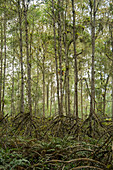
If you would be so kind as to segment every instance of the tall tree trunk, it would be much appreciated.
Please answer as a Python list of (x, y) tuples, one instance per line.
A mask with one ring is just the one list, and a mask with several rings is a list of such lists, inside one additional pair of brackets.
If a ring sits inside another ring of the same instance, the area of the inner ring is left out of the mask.
[(60, 105), (59, 92), (59, 82), (58, 69), (58, 63), (57, 54), (56, 41), (56, 33), (55, 20), (54, 6), (54, 0), (52, 0), (52, 7), (53, 21), (53, 25), (54, 39), (54, 45), (55, 57), (56, 71), (56, 75), (57, 87), (57, 91), (58, 105), (58, 112), (60, 116)]
[(3, 63), (2, 65), (3, 57), (3, 29), (2, 20), (1, 23), (1, 47), (0, 60), (0, 117), (4, 116), (2, 114), (2, 67)]
[(81, 115), (83, 121), (83, 87), (82, 76), (82, 72), (81, 74), (81, 83), (80, 81), (81, 85)]
[(20, 33), (19, 41), (20, 45), (19, 43), (20, 49), (20, 53), (21, 67), (21, 93), (20, 96), (21, 94), (20, 101), (20, 112), (24, 112), (24, 76), (23, 61), (23, 47), (22, 32), (22, 11), (20, 5), (20, 0), (18, 0), (18, 10), (19, 24), (19, 35)]
[(25, 1), (26, 0), (22, 0), (23, 2), (24, 12), (25, 22), (25, 26), (26, 40), (26, 49), (27, 63), (27, 69), (28, 83), (28, 103), (29, 111), (32, 117), (32, 107), (31, 92), (31, 59), (29, 53), (29, 45), (28, 40), (29, 42), (28, 33), (28, 24), (27, 17), (28, 5), (26, 8)]
[[(67, 70), (67, 85), (68, 99), (68, 114), (71, 114), (70, 103), (70, 83), (69, 70), (70, 66), (69, 65), (69, 57), (68, 59), (67, 63), (68, 61)], [(67, 48), (67, 56), (68, 58), (68, 54), (69, 50), (68, 52), (69, 48)]]
[[(20, 95), (21, 91), (20, 86), (21, 88), (20, 83), (20, 68), (17, 72), (17, 89), (19, 90), (15, 91), (15, 96), (17, 96), (16, 101), (17, 99), (15, 109), (19, 114), (20, 110)], [(19, 63), (19, 69), (20, 67), (20, 61)]]
[(68, 93), (68, 114), (71, 114), (70, 105), (70, 84), (69, 71), (69, 58), (68, 60), (68, 65), (67, 78), (68, 90), (67, 89)]
[(46, 87), (47, 91), (47, 113), (48, 115), (49, 107), (49, 81), (48, 79), (47, 89)]
[(43, 115), (45, 118), (45, 54), (43, 54)]
[[(33, 33), (34, 33), (34, 18), (33, 18), (32, 29), (30, 33), (30, 56), (29, 56), (30, 59), (29, 61), (30, 61), (31, 64), (31, 58), (32, 58), (32, 43), (33, 43)], [(30, 75), (31, 75), (31, 69), (30, 69)], [(31, 88), (33, 88), (31, 87)], [(31, 85), (32, 86), (32, 85)]]
[[(96, 0), (93, 0), (93, 4), (91, 0), (90, 0), (90, 4), (91, 12), (90, 11), (91, 15), (91, 36), (92, 52), (92, 57), (91, 72), (91, 94), (90, 98), (91, 96), (90, 101), (90, 111), (89, 118), (90, 122), (89, 120), (89, 125), (90, 135), (92, 135), (92, 119), (94, 115), (95, 111), (95, 78), (94, 74), (95, 66), (94, 67), (95, 61), (95, 25), (96, 9)], [(95, 121), (94, 123), (94, 129), (95, 127)]]
[(53, 95), (53, 86), (52, 75), (51, 78), (51, 91), (50, 104), (50, 115), (51, 117), (52, 107)]
[(35, 100), (35, 117), (37, 113), (38, 100), (38, 88), (39, 76), (39, 72), (38, 68), (39, 70), (38, 65), (38, 57), (37, 60), (37, 78), (36, 87)]
[[(55, 109), (54, 113), (55, 117), (56, 115), (56, 104), (55, 95), (53, 97), (53, 104), (54, 102), (53, 106), (54, 104), (54, 111)], [(53, 94), (54, 92), (54, 95), (56, 91), (54, 87)]]
[[(67, 36), (66, 31), (67, 33), (66, 23), (67, 9), (68, 3), (67, 5), (67, 0), (66, 1), (66, 7), (65, 12), (66, 13), (62, 14), (63, 22), (64, 36), (64, 42), (65, 56), (65, 61), (66, 59), (65, 65), (66, 69), (65, 74), (64, 84), (65, 92), (65, 109), (66, 115), (71, 113), (69, 112), (68, 111), (68, 68), (69, 70), (68, 65), (68, 60), (67, 45)], [(63, 95), (64, 93), (64, 88), (63, 90)]]
[(95, 7), (96, 9), (95, 5), (96, 7), (96, 0), (93, 1), (93, 5), (92, 7), (92, 3), (90, 0), (91, 6), (90, 4), (91, 8), (91, 32), (92, 46), (92, 58), (91, 73), (91, 92), (90, 107), (90, 117), (92, 117), (94, 113), (95, 109), (95, 85), (94, 70), (95, 55), (95, 23), (96, 11)]
[[(112, 127), (113, 125), (113, 24), (111, 24), (111, 39), (112, 53)], [(113, 159), (113, 140), (112, 142), (112, 161)], [(113, 17), (113, 11), (112, 13), (112, 19)], [(112, 6), (113, 4), (113, 0), (112, 1)]]
[(14, 64), (15, 56), (14, 58), (15, 54), (13, 51), (13, 55), (12, 68), (12, 86), (11, 99), (11, 115), (12, 117), (15, 111), (14, 102)]
[(62, 75), (63, 77), (62, 72), (62, 48), (61, 33), (62, 29), (61, 24), (61, 14), (60, 10), (61, 12), (60, 6), (61, 8), (61, 0), (58, 0), (58, 48), (59, 62), (60, 76), (60, 115), (64, 114), (63, 113), (63, 95), (62, 80)]
[(107, 86), (109, 81), (109, 77), (110, 77), (108, 74), (106, 81), (104, 89), (103, 100), (103, 115), (105, 115), (106, 102), (106, 98)]
[(6, 53), (6, 13), (4, 13), (4, 69), (3, 82), (3, 91), (2, 102), (3, 100), (2, 107), (2, 114), (4, 114), (4, 110), (5, 100), (4, 102), (5, 94), (5, 88), (6, 74), (6, 56), (7, 58)]
[(75, 81), (75, 88), (74, 103), (74, 113), (76, 116), (77, 121), (78, 119), (78, 86), (77, 88), (78, 84), (78, 77), (77, 62), (76, 48), (76, 44), (75, 31), (75, 11), (74, 4), (75, 4), (74, 0), (72, 0), (72, 6), (73, 20), (73, 40), (74, 54), (74, 67)]
[[(111, 37), (111, 41), (112, 55), (112, 72), (113, 70), (113, 26), (112, 22), (110, 26)], [(113, 121), (113, 71), (112, 74), (112, 108), (111, 112), (112, 118), (112, 123)], [(111, 2), (113, 5), (113, 0)], [(112, 16), (113, 18), (113, 14), (112, 12)]]
[(113, 120), (113, 34), (112, 36), (113, 32), (112, 34), (113, 28), (111, 28), (111, 40), (112, 52), (112, 122)]

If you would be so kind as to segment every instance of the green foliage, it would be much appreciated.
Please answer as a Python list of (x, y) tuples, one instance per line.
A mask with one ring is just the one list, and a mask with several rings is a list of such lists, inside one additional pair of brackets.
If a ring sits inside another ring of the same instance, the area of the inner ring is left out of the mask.
[[(56, 169), (54, 170), (61, 169), (64, 165), (66, 170), (79, 166), (88, 165), (92, 165), (89, 159), (93, 159), (94, 163), (93, 163), (95, 167), (101, 167), (101, 163), (107, 162), (105, 166), (109, 165), (111, 169), (112, 165), (108, 160), (111, 156), (109, 156), (111, 148), (111, 137), (106, 135), (109, 132), (105, 131), (106, 127), (108, 130), (111, 126), (110, 124), (101, 126), (94, 117), (92, 120), (92, 133), (90, 134), (88, 133), (89, 127), (89, 121), (91, 120), (83, 121), (79, 120), (79, 124), (77, 125), (74, 117), (69, 116), (56, 117), (52, 117), (48, 118), (42, 117), (32, 118), (33, 124), (29, 123), (29, 116), (30, 116), (27, 112), (25, 115), (19, 114), (14, 118), (8, 120), (14, 123), (11, 127), (7, 125), (9, 128), (4, 131), (7, 135), (1, 135), (0, 148), (0, 168), (6, 169), (15, 169), (19, 167), (22, 167), (26, 169), (43, 169), (41, 168), (50, 169)], [(4, 128), (4, 124), (2, 130), (2, 124), (1, 126), (1, 132)], [(35, 138), (33, 134), (38, 134)], [(31, 129), (32, 126), (36, 128)], [(82, 161), (83, 158), (86, 161)], [(95, 161), (98, 161), (100, 164), (99, 164)], [(77, 134), (77, 129), (79, 133)], [(25, 135), (26, 130), (27, 134)], [(14, 132), (14, 128), (16, 128)], [(21, 125), (22, 122), (22, 127)]]
[(21, 166), (28, 167), (30, 164), (30, 162), (24, 158), (23, 159), (22, 154), (18, 153), (12, 149), (5, 149), (7, 150), (0, 148), (0, 169), (4, 169), (5, 170), (9, 169), (12, 170), (16, 168), (17, 166)]

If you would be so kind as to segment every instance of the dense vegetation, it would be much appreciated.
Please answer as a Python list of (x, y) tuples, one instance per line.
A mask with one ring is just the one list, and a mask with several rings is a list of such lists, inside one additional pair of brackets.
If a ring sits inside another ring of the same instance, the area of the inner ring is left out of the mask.
[(11, 169), (17, 170), (26, 169), (62, 170), (87, 169), (113, 169), (113, 1), (111, 0), (29, 0), (1, 0), (0, 3), (0, 169), (6, 170)]

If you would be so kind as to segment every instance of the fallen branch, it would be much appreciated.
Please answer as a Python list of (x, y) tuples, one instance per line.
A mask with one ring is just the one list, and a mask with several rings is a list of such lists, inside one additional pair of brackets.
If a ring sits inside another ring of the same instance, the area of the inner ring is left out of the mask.
[[(44, 164), (53, 163), (62, 163), (66, 164), (80, 161), (86, 161), (93, 162), (102, 166), (105, 168), (106, 168), (106, 165), (98, 161), (92, 159), (86, 158), (79, 158), (77, 159), (73, 159), (68, 161), (58, 160), (51, 160), (44, 163)], [(35, 166), (36, 166), (36, 165), (35, 164)]]
[(70, 169), (72, 170), (76, 170), (80, 169), (81, 170), (82, 168), (86, 169), (90, 168), (90, 169), (103, 170), (104, 170), (104, 169), (92, 166), (80, 166), (78, 167)]

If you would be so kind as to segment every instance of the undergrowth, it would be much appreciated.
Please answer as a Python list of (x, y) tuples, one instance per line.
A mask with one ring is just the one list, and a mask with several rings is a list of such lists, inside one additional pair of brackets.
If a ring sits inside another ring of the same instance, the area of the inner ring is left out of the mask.
[(92, 132), (89, 136), (89, 126), (88, 121), (82, 121), (80, 118), (77, 125), (76, 120), (74, 117), (67, 116), (47, 118), (30, 117), (28, 113), (23, 115), (19, 114), (13, 118), (8, 117), (5, 121), (1, 122), (0, 129), (0, 169), (7, 170), (19, 170), (23, 169), (34, 170), (68, 170), (81, 169), (79, 170), (86, 169), (98, 169), (102, 170), (107, 169), (113, 169), (112, 148), (113, 133), (113, 129), (112, 122), (106, 125), (107, 124), (102, 125), (99, 121), (92, 122)]

